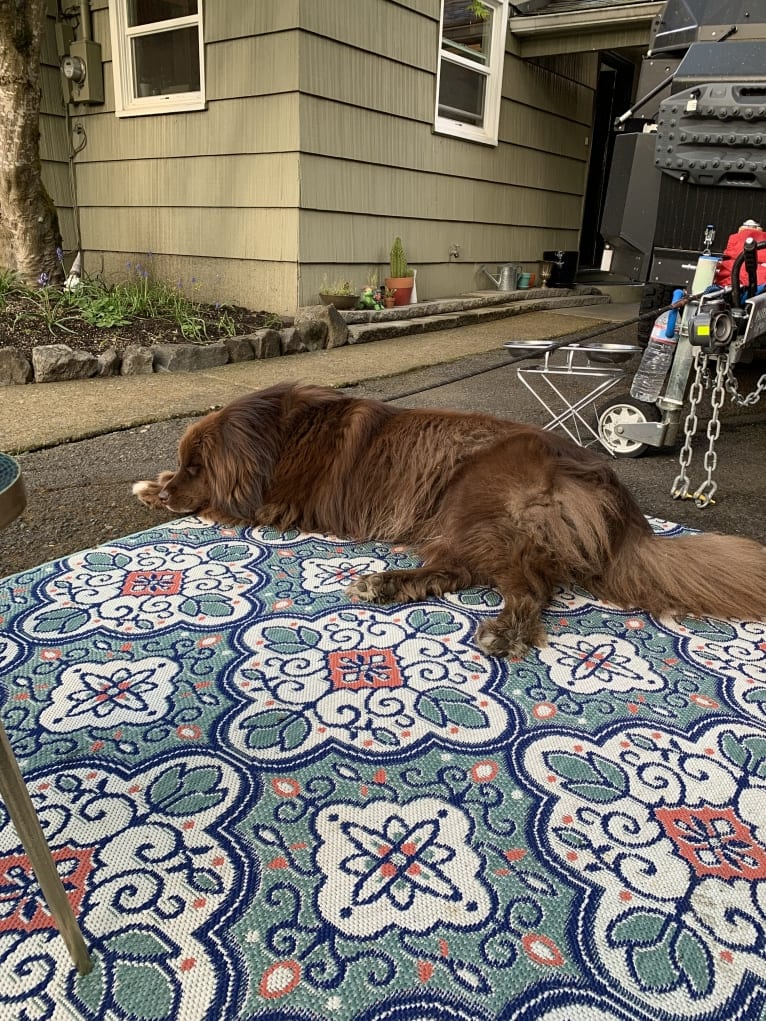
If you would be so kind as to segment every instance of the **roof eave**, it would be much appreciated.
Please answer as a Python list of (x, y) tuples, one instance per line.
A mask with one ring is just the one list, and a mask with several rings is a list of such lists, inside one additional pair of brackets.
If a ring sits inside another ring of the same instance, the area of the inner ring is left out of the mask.
[(513, 51), (522, 58), (531, 58), (543, 55), (648, 47), (654, 21), (664, 6), (664, 0), (651, 3), (627, 4), (600, 9), (509, 17), (508, 34)]

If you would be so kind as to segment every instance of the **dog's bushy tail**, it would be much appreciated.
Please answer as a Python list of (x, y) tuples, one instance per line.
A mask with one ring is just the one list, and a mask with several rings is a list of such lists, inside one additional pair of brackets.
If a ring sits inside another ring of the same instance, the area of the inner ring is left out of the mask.
[(672, 537), (630, 533), (598, 582), (596, 595), (619, 606), (641, 608), (656, 616), (666, 614), (707, 616), (748, 621), (766, 619), (766, 549), (751, 539), (709, 533)]

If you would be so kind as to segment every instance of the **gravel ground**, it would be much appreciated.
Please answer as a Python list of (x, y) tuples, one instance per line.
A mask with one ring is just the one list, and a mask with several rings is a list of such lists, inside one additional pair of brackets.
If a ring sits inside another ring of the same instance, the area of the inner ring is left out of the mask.
[[(136, 479), (148, 478), (175, 464), (177, 440), (190, 419), (174, 419), (19, 456), (29, 497), (27, 511), (0, 534), (0, 577), (145, 529), (164, 519), (145, 507), (132, 496), (131, 485)], [(636, 460), (615, 461), (613, 466), (632, 490), (644, 512), (702, 529), (748, 535), (766, 543), (766, 521), (763, 514), (763, 465), (766, 454), (765, 410), (763, 402), (752, 413), (744, 414), (727, 403), (718, 448), (718, 498), (715, 505), (701, 511), (690, 501), (673, 501), (668, 492), (678, 472), (678, 450), (664, 450)], [(493, 351), (446, 365), (429, 367), (387, 379), (373, 380), (348, 391), (387, 400), (406, 394), (398, 403), (411, 406), (437, 406), (494, 413), (509, 418), (542, 424), (544, 413), (519, 383), (504, 351)], [(757, 363), (743, 368), (741, 386), (747, 393), (766, 366)], [(696, 449), (690, 474), (696, 484), (704, 477), (702, 460), (706, 443), (702, 432), (703, 447)], [(480, 373), (462, 381), (457, 378), (468, 373)]]

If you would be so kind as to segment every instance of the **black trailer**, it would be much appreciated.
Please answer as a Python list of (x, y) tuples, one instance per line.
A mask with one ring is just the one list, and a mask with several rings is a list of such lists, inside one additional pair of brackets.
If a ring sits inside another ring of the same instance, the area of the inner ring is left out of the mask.
[[(691, 285), (706, 226), (715, 230), (714, 251), (721, 251), (726, 239), (748, 220), (766, 224), (766, 4), (752, 0), (668, 0), (653, 27), (649, 49), (642, 62), (637, 89), (638, 101), (617, 120), (612, 163), (600, 228), (608, 248), (607, 267), (616, 278), (645, 283), (642, 311), (666, 305), (675, 287)], [(643, 339), (647, 338), (652, 322), (643, 325)]]
[[(750, 358), (766, 336), (766, 261), (766, 241), (760, 225), (766, 225), (766, 3), (749, 0), (668, 0), (654, 24), (650, 48), (643, 61), (637, 91), (638, 101), (615, 122), (614, 156), (600, 228), (607, 247), (604, 267), (616, 278), (644, 284), (638, 340), (645, 344), (652, 329), (652, 313), (668, 305), (678, 288), (684, 291), (677, 345), (664, 388), (655, 402), (640, 401), (631, 396), (617, 397), (599, 411), (599, 431), (603, 444), (617, 456), (637, 456), (650, 447), (672, 446), (682, 429), (682, 406), (691, 394), (692, 420), (702, 383), (707, 381), (720, 405), (725, 389), (736, 398), (736, 381), (732, 370), (737, 361)], [(728, 245), (734, 265), (730, 284), (718, 279), (711, 268)], [(679, 495), (687, 496), (682, 450), (682, 471), (675, 484)], [(692, 428), (688, 416), (684, 425), (685, 448), (689, 448)], [(692, 494), (702, 504), (713, 495), (709, 489)]]

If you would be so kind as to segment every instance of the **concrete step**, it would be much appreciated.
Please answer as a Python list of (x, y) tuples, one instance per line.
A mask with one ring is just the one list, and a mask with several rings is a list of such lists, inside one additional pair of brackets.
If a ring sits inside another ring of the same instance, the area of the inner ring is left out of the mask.
[(536, 311), (553, 310), (590, 305), (608, 304), (611, 299), (589, 288), (567, 289), (554, 289), (539, 288), (523, 291), (501, 292), (475, 292), (455, 298), (422, 302), (390, 309), (340, 312), (349, 327), (349, 343), (356, 344), (405, 335), (460, 327)]

